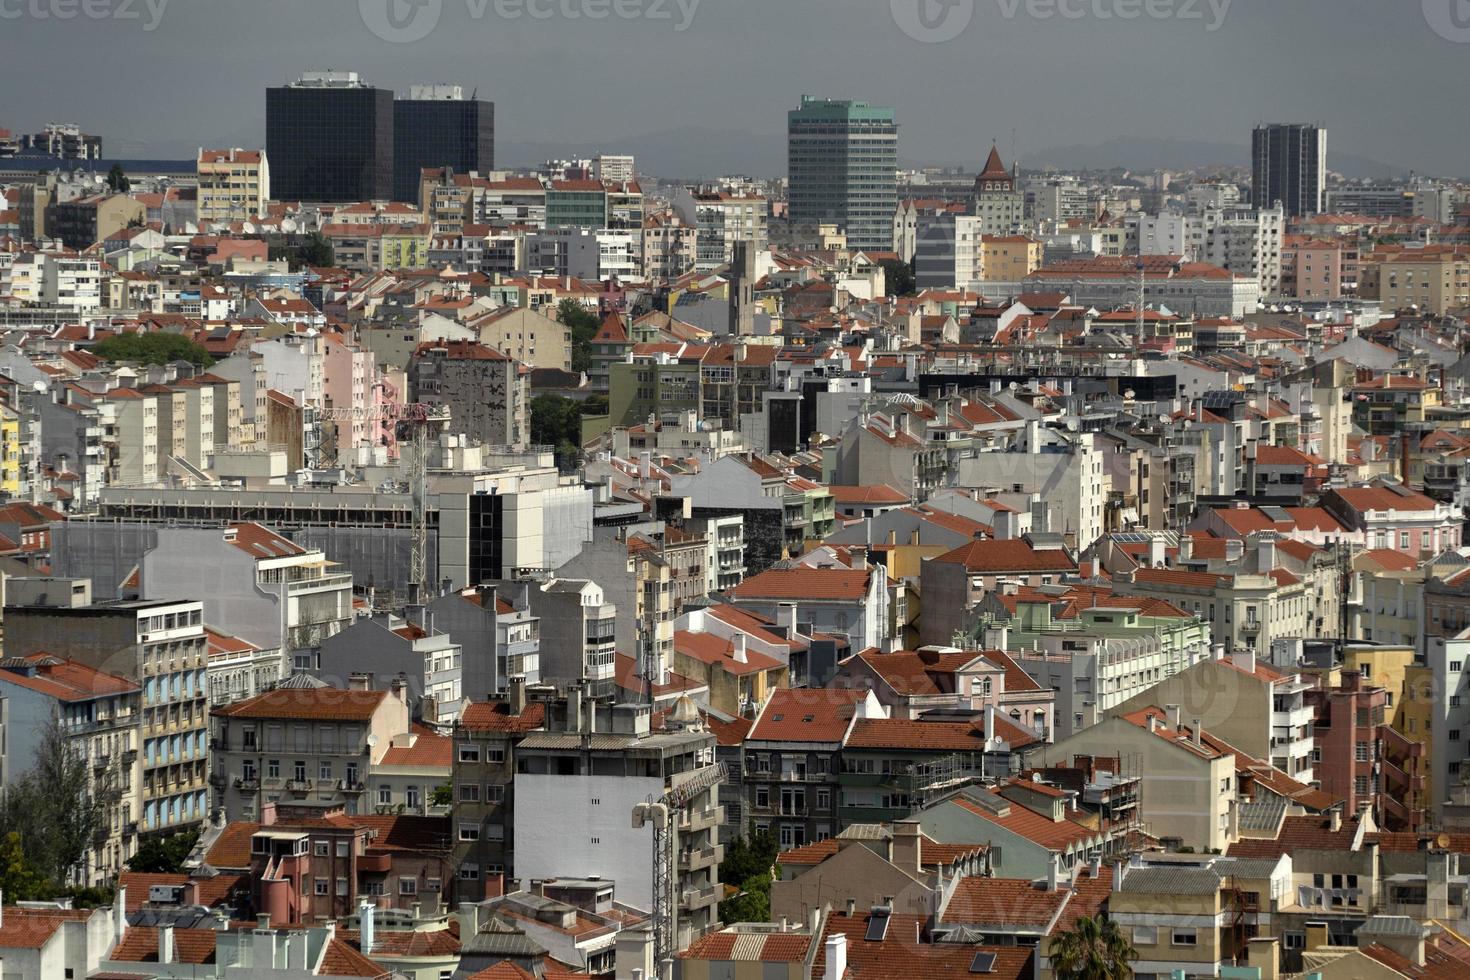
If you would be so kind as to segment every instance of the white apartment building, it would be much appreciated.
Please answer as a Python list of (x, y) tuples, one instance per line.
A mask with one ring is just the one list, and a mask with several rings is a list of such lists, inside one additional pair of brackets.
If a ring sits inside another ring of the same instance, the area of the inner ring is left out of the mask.
[(1065, 535), (1077, 552), (1086, 549), (1102, 535), (1107, 486), (1103, 457), (1091, 433), (1075, 433), (1044, 427), (1039, 420), (1031, 420), (1008, 451), (982, 451), (960, 461), (956, 486), (1037, 495), (1044, 510), (1046, 527), (1032, 525), (1035, 531)]
[(159, 478), (158, 466), (160, 437), (158, 402), (156, 396), (146, 395), (130, 388), (118, 388), (107, 392), (106, 401), (112, 406), (113, 418), (111, 436), (116, 448), (116, 455), (107, 481), (109, 485), (155, 484)]
[(101, 272), (100, 263), (94, 259), (46, 254), (42, 273), (40, 301), (46, 305), (58, 307), (80, 313), (96, 310), (102, 306)]

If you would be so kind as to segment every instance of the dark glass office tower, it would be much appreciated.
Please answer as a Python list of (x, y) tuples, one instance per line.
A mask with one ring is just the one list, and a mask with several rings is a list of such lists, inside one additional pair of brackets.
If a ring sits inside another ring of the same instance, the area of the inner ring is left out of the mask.
[(267, 154), (271, 164), (272, 197), (278, 200), (321, 202), (349, 202), (390, 199), (393, 188), (393, 91), (375, 88), (362, 81), (355, 72), (306, 73), (298, 83), (267, 89)]
[(1326, 179), (1326, 130), (1316, 125), (1288, 124), (1272, 124), (1258, 127), (1253, 132), (1252, 205), (1258, 209), (1270, 208), (1280, 200), (1288, 217), (1312, 216), (1322, 212)]
[(452, 168), (456, 173), (487, 172), (494, 169), (494, 103), (481, 100), (465, 99), (459, 85), (411, 86), (409, 98), (396, 100), (394, 108), (395, 200), (418, 204), (420, 172), (425, 168)]
[(791, 222), (802, 224), (835, 223), (846, 231), (848, 246), (859, 249), (890, 250), (893, 246), (892, 221), (897, 205), (897, 129), (893, 109), (876, 107), (860, 102), (818, 99), (803, 95), (801, 108), (788, 112), (789, 212)]

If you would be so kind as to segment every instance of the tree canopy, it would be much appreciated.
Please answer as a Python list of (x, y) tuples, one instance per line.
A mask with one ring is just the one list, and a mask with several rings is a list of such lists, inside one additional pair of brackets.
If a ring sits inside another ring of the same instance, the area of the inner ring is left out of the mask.
[(726, 846), (725, 856), (720, 866), (720, 878), (722, 882), (738, 886), (740, 892), (720, 903), (720, 917), (725, 923), (770, 921), (770, 894), (773, 881), (777, 873), (776, 861), (779, 851), (776, 840), (770, 832), (752, 829), (749, 835), (737, 838)]
[(912, 263), (907, 263), (894, 259), (880, 261), (879, 266), (885, 271), (885, 286), (887, 294), (891, 296), (906, 296), (913, 295), (916, 290), (915, 270)]
[(179, 334), (164, 332), (126, 333), (107, 338), (91, 347), (91, 352), (104, 359), (150, 365), (158, 365), (183, 360), (205, 369), (214, 363), (214, 359), (202, 346)]
[(135, 872), (150, 873), (179, 873), (183, 871), (183, 865), (199, 838), (199, 830), (190, 830), (163, 837), (154, 836), (144, 840), (128, 863), (129, 869)]
[(106, 176), (106, 181), (110, 191), (114, 193), (127, 193), (131, 188), (130, 180), (119, 163), (114, 163)]
[(591, 344), (601, 325), (599, 318), (574, 299), (567, 298), (560, 301), (557, 310), (557, 320), (571, 329), (572, 338), (572, 366), (572, 371), (585, 372), (591, 367)]
[(1130, 963), (1138, 958), (1138, 953), (1116, 923), (1104, 916), (1080, 918), (1071, 929), (1053, 936), (1050, 953), (1054, 975), (1058, 980), (1127, 980), (1133, 975)]

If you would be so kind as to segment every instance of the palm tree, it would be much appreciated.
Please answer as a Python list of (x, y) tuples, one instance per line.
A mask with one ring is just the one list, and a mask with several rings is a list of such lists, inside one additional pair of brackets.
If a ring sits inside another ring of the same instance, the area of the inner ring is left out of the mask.
[(1133, 975), (1129, 963), (1138, 958), (1138, 954), (1117, 924), (1103, 915), (1096, 918), (1084, 917), (1077, 920), (1072, 929), (1054, 936), (1050, 948), (1050, 957), (1054, 974), (1057, 980), (1127, 980)]

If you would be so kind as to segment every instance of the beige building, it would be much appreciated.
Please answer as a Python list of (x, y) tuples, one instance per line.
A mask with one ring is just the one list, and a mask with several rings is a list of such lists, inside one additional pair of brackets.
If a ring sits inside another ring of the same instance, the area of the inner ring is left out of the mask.
[(499, 309), (468, 320), (465, 325), (476, 334), (479, 343), (499, 351), (531, 367), (571, 370), (572, 343), (570, 329), (551, 317), (532, 309)]
[(354, 678), (353, 690), (298, 685), (286, 686), (216, 710), (214, 715), (216, 804), (229, 820), (255, 820), (268, 802), (339, 804), (350, 814), (374, 812), (373, 798), (367, 796), (369, 786), (377, 781), (377, 769), (392, 750), (404, 746), (401, 738), (411, 730), (406, 684), (396, 683), (390, 691), (367, 690), (368, 678)]
[(1025, 236), (985, 235), (981, 238), (981, 264), (983, 281), (1017, 282), (1041, 267), (1043, 256), (1043, 242)]
[(1108, 753), (1117, 757), (1125, 773), (1141, 776), (1140, 828), (1157, 838), (1176, 841), (1199, 851), (1225, 848), (1231, 839), (1231, 812), (1235, 804), (1236, 769), (1234, 754), (1214, 748), (1197, 737), (1199, 730), (1153, 715), (1138, 721), (1121, 717), (1109, 718), (1083, 732), (1049, 745), (1041, 746), (1028, 755), (1028, 763), (1036, 767), (1070, 765), (1077, 755), (1092, 756), (1104, 745)]
[(231, 149), (201, 149), (196, 160), (198, 221), (202, 225), (213, 222), (243, 222), (264, 216), (270, 196), (270, 182), (268, 161), (264, 150)]
[(1361, 258), (1359, 294), (1361, 298), (1378, 300), (1386, 314), (1416, 306), (1419, 312), (1439, 316), (1470, 305), (1470, 251), (1450, 246), (1399, 247), (1395, 245), (1364, 253)]

